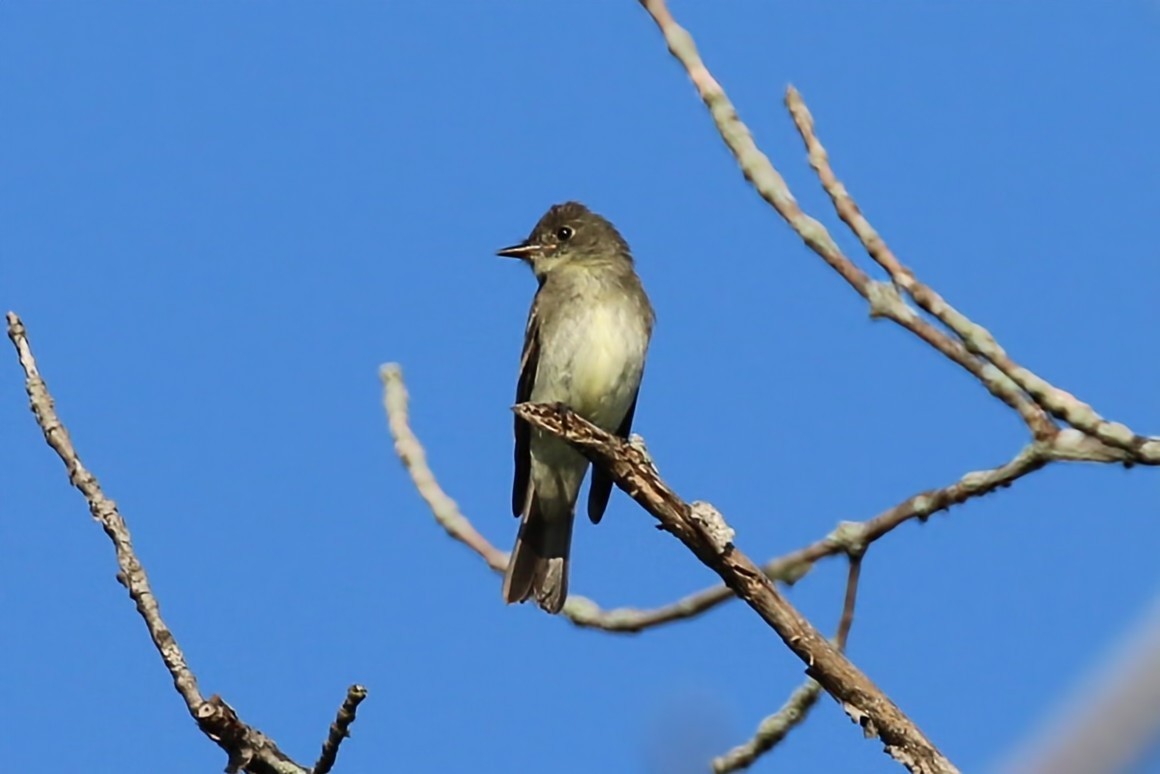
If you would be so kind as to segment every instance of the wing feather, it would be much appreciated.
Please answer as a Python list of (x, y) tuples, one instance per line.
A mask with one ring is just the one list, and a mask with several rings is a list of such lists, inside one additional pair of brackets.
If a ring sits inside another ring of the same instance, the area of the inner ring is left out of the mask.
[[(527, 502), (528, 491), (530, 483), (530, 443), (531, 427), (516, 416), (514, 423), (515, 446), (514, 453), (515, 470), (512, 495), (512, 514), (518, 517), (522, 515)], [(516, 394), (516, 403), (523, 403), (531, 399), (540, 351), (539, 332), (538, 295), (532, 306), (527, 323)]]
[[(588, 502), (588, 513), (590, 520), (593, 524), (599, 524), (609, 501), (613, 485), (613, 481), (607, 471), (593, 463)], [(639, 384), (628, 409), (621, 423), (616, 432), (617, 436), (627, 439), (630, 434), (635, 412), (639, 390)]]

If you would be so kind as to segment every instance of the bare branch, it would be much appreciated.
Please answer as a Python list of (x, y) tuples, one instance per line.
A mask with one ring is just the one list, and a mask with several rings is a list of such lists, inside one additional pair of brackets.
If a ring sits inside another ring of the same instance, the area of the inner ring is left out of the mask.
[[(782, 741), (790, 731), (804, 721), (820, 696), (821, 685), (811, 677), (795, 690), (780, 709), (763, 719), (751, 739), (713, 760), (712, 767), (714, 774), (725, 774), (747, 768)], [(844, 651), (853, 621), (862, 559), (861, 555), (851, 555), (849, 565), (843, 608), (835, 639), (838, 648)]]
[[(409, 425), (408, 398), (401, 367), (392, 363), (380, 367), (380, 377), (384, 387), (384, 405), (396, 452), (420, 494), (428, 505), (437, 523), (455, 540), (465, 545), (483, 559), (493, 571), (502, 574), (506, 568), (507, 554), (498, 550), (476, 530), (467, 517), (462, 514), (454, 500), (443, 491), (427, 463), (425, 451)], [(637, 633), (649, 628), (693, 617), (732, 597), (732, 591), (723, 586), (696, 593), (671, 604), (655, 609), (618, 608), (604, 609), (590, 599), (576, 595), (569, 595), (561, 615), (578, 627), (596, 629), (612, 633)]]
[(874, 281), (843, 254), (822, 224), (803, 212), (785, 182), (766, 155), (760, 151), (723, 89), (707, 69), (699, 55), (691, 35), (674, 20), (663, 0), (640, 0), (664, 36), (670, 52), (683, 66), (708, 109), (722, 138), (736, 159), (747, 180), (814, 252), (841, 276), (870, 304), (871, 316), (887, 318), (908, 330), (977, 378), (990, 393), (1017, 411), (1026, 422), (1042, 434), (1051, 423), (1011, 378), (970, 353), (964, 345), (927, 321), (902, 299), (892, 284)]
[(245, 771), (254, 774), (307, 774), (308, 770), (285, 755), (271, 739), (242, 721), (231, 707), (217, 695), (204, 699), (182, 651), (171, 631), (164, 622), (144, 568), (135, 554), (129, 530), (115, 503), (105, 495), (96, 477), (83, 465), (67, 431), (56, 412), (53, 400), (39, 371), (28, 340), (24, 324), (14, 312), (7, 313), (8, 335), (16, 350), (26, 378), (26, 389), (32, 410), (48, 444), (59, 456), (67, 469), (70, 482), (85, 497), (91, 513), (114, 545), (119, 570), (117, 579), (127, 590), (146, 626), (150, 636), (190, 714), (204, 733), (228, 754), (227, 772)]
[(841, 703), (845, 711), (869, 736), (879, 736), (889, 754), (913, 772), (953, 772), (957, 770), (898, 707), (784, 599), (764, 573), (730, 541), (731, 530), (717, 511), (688, 505), (665, 484), (639, 444), (627, 442), (604, 431), (564, 407), (524, 403), (513, 408), (517, 415), (529, 423), (564, 439), (609, 472), (618, 485), (661, 523), (662, 528), (674, 535), (768, 623), (794, 653), (807, 665), (807, 672)]
[[(903, 289), (919, 306), (956, 334), (971, 353), (989, 361), (1041, 407), (1075, 427), (1109, 445), (1126, 451), (1137, 461), (1146, 464), (1160, 464), (1160, 439), (1140, 437), (1123, 424), (1108, 421), (1097, 414), (1092, 407), (1015, 363), (985, 328), (973, 322), (949, 304), (933, 289), (919, 281), (912, 271), (900, 262), (863, 214), (830, 165), (827, 152), (815, 133), (813, 118), (798, 91), (790, 85), (786, 93), (785, 102), (808, 152), (809, 163), (818, 175), (838, 214), (859, 239), (871, 257), (888, 272), (894, 284)], [(1039, 439), (1046, 437), (1054, 431), (1054, 425), (1039, 412), (1028, 412), (1024, 408), (1020, 411)]]
[(453, 538), (469, 547), (487, 563), (490, 568), (502, 574), (507, 566), (507, 555), (490, 544), (461, 513), (456, 502), (443, 491), (427, 463), (425, 450), (410, 428), (408, 407), (409, 397), (404, 384), (401, 366), (392, 362), (380, 367), (380, 378), (384, 387), (384, 404), (390, 430), (395, 442), (395, 451), (406, 468), (422, 498), (427, 502), (437, 523)]
[[(767, 562), (761, 568), (769, 579), (792, 585), (810, 572), (817, 561), (841, 553), (849, 553), (856, 545), (867, 546), (911, 519), (925, 520), (934, 513), (1002, 488), (1056, 460), (1103, 462), (1128, 460), (1127, 453), (1107, 447), (1077, 431), (1068, 429), (1061, 431), (1050, 443), (1030, 444), (1012, 460), (994, 469), (969, 473), (950, 485), (920, 492), (865, 522), (844, 522), (823, 539)], [(384, 404), (400, 458), (437, 521), (453, 538), (469, 547), (499, 574), (506, 568), (507, 557), (478, 533), (451, 498), (444, 493), (426, 462), (425, 452), (409, 425), (407, 395), (400, 366), (391, 363), (380, 370), (384, 386)], [(605, 609), (586, 597), (571, 594), (562, 613), (573, 625), (615, 633), (637, 633), (653, 627), (693, 618), (735, 597), (729, 586), (717, 585), (692, 593), (670, 604), (650, 609), (624, 607)]]
[(217, 695), (213, 695), (193, 712), (200, 729), (229, 755), (225, 772), (232, 774), (243, 771), (252, 774), (308, 774), (308, 770), (295, 762), (279, 749), (274, 741), (258, 730), (244, 723), (233, 708)]
[(752, 738), (723, 754), (712, 761), (712, 771), (716, 774), (724, 774), (745, 769), (785, 739), (791, 731), (805, 721), (821, 694), (821, 685), (811, 677), (798, 687), (778, 710), (762, 720)]
[(90, 512), (113, 542), (120, 571), (117, 578), (127, 589), (146, 625), (150, 635), (172, 678), (175, 686), (192, 714), (204, 702), (195, 677), (187, 665), (183, 654), (175, 639), (161, 617), (157, 600), (153, 594), (144, 569), (136, 557), (128, 529), (114, 502), (105, 496), (95, 476), (82, 464), (66, 429), (55, 412), (54, 402), (39, 371), (28, 341), (25, 325), (15, 313), (7, 314), (8, 336), (15, 347), (26, 378), (26, 389), (32, 410), (48, 444), (64, 462), (71, 484), (79, 490), (89, 504)]
[(357, 708), (367, 696), (367, 690), (364, 686), (356, 684), (349, 687), (346, 697), (337, 714), (336, 719), (330, 726), (328, 737), (323, 745), (320, 756), (313, 769), (311, 774), (329, 774), (335, 764), (338, 751), (342, 741), (350, 736), (349, 730), (356, 718)]
[[(843, 522), (830, 534), (809, 545), (766, 562), (761, 569), (769, 579), (792, 585), (805, 575), (823, 558), (865, 547), (911, 519), (925, 520), (934, 513), (1002, 488), (1054, 460), (1105, 462), (1127, 460), (1127, 454), (1110, 448), (1074, 430), (1062, 430), (1050, 443), (1030, 444), (1008, 463), (989, 470), (969, 473), (950, 485), (920, 492), (865, 522)], [(380, 370), (384, 386), (384, 403), (396, 444), (396, 450), (438, 523), (455, 539), (465, 544), (500, 574), (506, 566), (506, 555), (493, 547), (474, 527), (442, 489), (428, 466), (423, 448), (408, 424), (408, 399), (400, 366), (391, 363)], [(570, 595), (562, 614), (575, 625), (615, 633), (636, 633), (660, 625), (693, 618), (735, 597), (731, 589), (721, 584), (695, 592), (671, 604), (652, 609), (622, 608), (604, 609), (588, 598)]]
[(848, 565), (848, 572), (842, 613), (839, 622), (835, 639), (838, 648), (844, 652), (846, 648), (850, 631), (853, 624), (857, 595), (857, 591), (861, 573), (862, 555), (858, 554), (850, 557)]
[[(863, 551), (871, 544), (911, 519), (923, 521), (937, 512), (1008, 486), (1015, 481), (1043, 467), (1052, 459), (1071, 459), (1089, 461), (1108, 461), (1103, 455), (1103, 447), (1094, 442), (1094, 449), (1086, 450), (1082, 446), (1067, 446), (1064, 451), (1056, 451), (1062, 440), (1073, 441), (1078, 433), (1074, 430), (1071, 435), (1061, 432), (1054, 444), (1031, 444), (1010, 461), (993, 469), (969, 473), (950, 485), (918, 493), (864, 522), (844, 521), (828, 535), (804, 547), (766, 562), (761, 569), (768, 578), (792, 585), (810, 572), (817, 561), (837, 554)], [(733, 592), (726, 586), (716, 586), (694, 593), (677, 603), (689, 617), (708, 610), (732, 598)]]

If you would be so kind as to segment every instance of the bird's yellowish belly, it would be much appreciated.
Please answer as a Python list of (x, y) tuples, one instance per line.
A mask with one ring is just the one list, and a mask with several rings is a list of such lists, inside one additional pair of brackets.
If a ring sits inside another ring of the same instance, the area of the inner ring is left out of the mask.
[(619, 308), (599, 307), (591, 310), (585, 321), (584, 332), (577, 342), (571, 360), (571, 384), (569, 404), (580, 413), (596, 423), (609, 429), (617, 426), (627, 410), (640, 376), (639, 362), (641, 358), (638, 332), (627, 327), (633, 324)]

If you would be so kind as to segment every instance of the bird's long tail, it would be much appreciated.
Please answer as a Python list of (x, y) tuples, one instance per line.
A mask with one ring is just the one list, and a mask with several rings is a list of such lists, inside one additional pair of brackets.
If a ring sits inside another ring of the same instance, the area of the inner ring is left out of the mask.
[(518, 536), (505, 575), (503, 590), (506, 603), (522, 602), (532, 597), (547, 613), (556, 614), (562, 609), (567, 595), (569, 558), (574, 512), (572, 505), (565, 500), (544, 502), (533, 490), (529, 495)]

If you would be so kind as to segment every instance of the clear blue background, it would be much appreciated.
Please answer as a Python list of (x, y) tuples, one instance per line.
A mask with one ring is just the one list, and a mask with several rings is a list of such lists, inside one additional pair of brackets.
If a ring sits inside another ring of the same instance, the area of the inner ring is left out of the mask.
[[(413, 396), (413, 421), (442, 484), (484, 534), (506, 549), (516, 530), (509, 507), (511, 402), (532, 275), (492, 251), (522, 238), (548, 204), (575, 197), (610, 217), (630, 241), (660, 317), (636, 422), (670, 483), (686, 497), (712, 500), (736, 527), (740, 547), (761, 560), (820, 538), (840, 520), (867, 518), (917, 491), (1008, 460), (1026, 439), (1021, 422), (966, 375), (896, 327), (868, 320), (866, 307), (748, 188), (652, 23), (634, 1), (458, 3), (5, 3), (0, 6), (0, 305), (21, 313), (58, 407), (83, 456), (126, 516), (165, 613), (207, 695), (218, 692), (298, 759), (311, 762), (349, 682), (371, 689), (338, 772), (679, 772), (739, 741), (800, 682), (803, 667), (749, 609), (734, 603), (701, 619), (630, 637), (578, 630), (531, 607), (503, 607), (499, 579), (438, 529), (393, 454), (379, 397), (378, 364), (401, 361)], [(1160, 5), (1154, 2), (674, 3), (674, 11), (797, 196), (863, 264), (869, 263), (832, 214), (780, 102), (787, 82), (802, 89), (839, 173), (901, 258), (1039, 373), (1142, 432), (1160, 432), (1156, 302), (1160, 280)], [(1060, 466), (880, 541), (867, 557), (850, 654), (966, 772), (1000, 761), (1112, 646), (1160, 589), (1156, 473), (1108, 466)], [(195, 730), (115, 576), (112, 551), (30, 417), (12, 352), (0, 371), (0, 757), (9, 771), (202, 772), (221, 770), (225, 757)], [(662, 604), (716, 579), (619, 492), (602, 526), (578, 526), (572, 588), (609, 606)], [(898, 769), (827, 700), (758, 770), (888, 772)], [(838, 619), (844, 567), (831, 560), (789, 594), (827, 632)]]

